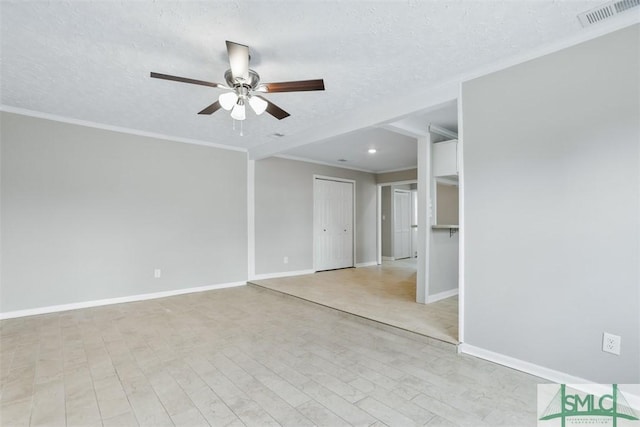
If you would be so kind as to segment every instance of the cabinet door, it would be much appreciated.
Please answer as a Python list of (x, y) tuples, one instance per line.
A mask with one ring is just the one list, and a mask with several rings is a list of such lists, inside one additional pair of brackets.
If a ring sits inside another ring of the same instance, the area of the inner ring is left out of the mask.
[(453, 176), (458, 174), (457, 163), (457, 140), (452, 140), (433, 144), (433, 176), (439, 177), (444, 176)]

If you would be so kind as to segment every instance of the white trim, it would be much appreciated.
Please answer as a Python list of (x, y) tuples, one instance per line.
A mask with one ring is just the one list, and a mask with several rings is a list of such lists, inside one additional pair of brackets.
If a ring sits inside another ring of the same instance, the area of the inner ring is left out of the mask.
[(303, 270), (283, 272), (273, 273), (260, 274), (256, 274), (249, 280), (260, 280), (276, 278), (290, 277), (304, 275), (314, 274), (316, 272), (312, 269), (308, 270)]
[(363, 172), (375, 174), (376, 172), (372, 170), (346, 166), (347, 165), (338, 164), (322, 161), (310, 159), (290, 155), (279, 154), (271, 157), (281, 158), (288, 160), (298, 161), (326, 166)]
[(368, 261), (370, 262), (356, 263), (355, 266), (357, 268), (373, 266), (377, 266), (379, 262), (375, 261)]
[(514, 369), (548, 380), (561, 384), (579, 384), (594, 383), (592, 381), (574, 376), (515, 358), (471, 345), (464, 343), (458, 344), (458, 353), (466, 354), (486, 360)]
[(101, 306), (148, 300), (186, 294), (236, 287), (246, 285), (246, 281), (234, 282), (173, 290), (153, 293), (143, 294), (89, 301), (28, 309), (0, 313), (0, 320), (28, 316), (52, 313)]
[(395, 257), (383, 256), (382, 255), (382, 260), (385, 261), (395, 261)]
[(0, 111), (12, 113), (59, 122), (98, 129), (128, 134), (182, 143), (205, 146), (234, 151), (248, 152), (247, 148), (225, 145), (194, 139), (174, 136), (139, 130), (118, 126), (102, 124), (95, 122), (77, 119), (46, 113), (0, 104)]
[(459, 85), (458, 110), (458, 142), (457, 146), (458, 178), (459, 215), (458, 222), (459, 226), (458, 231), (459, 254), (458, 259), (458, 287), (459, 291), (458, 316), (458, 340), (464, 343), (465, 313), (465, 237), (465, 184), (464, 161), (464, 135), (463, 112), (462, 83)]
[(446, 138), (457, 139), (459, 135), (455, 132), (440, 126), (432, 124), (429, 124), (428, 128), (428, 132), (437, 134)]
[(357, 245), (356, 238), (357, 234), (356, 225), (356, 180), (343, 178), (339, 178), (315, 174), (313, 176), (313, 245), (312, 254), (313, 258), (312, 263), (314, 272), (318, 271), (316, 264), (316, 256), (315, 252), (316, 242), (316, 220), (315, 216), (316, 208), (316, 183), (318, 179), (338, 182), (351, 183), (352, 185), (352, 211), (353, 215), (352, 222), (352, 263), (351, 267), (356, 267)]
[(248, 265), (247, 267), (248, 277), (253, 277), (255, 274), (255, 258), (256, 254), (255, 249), (255, 160), (249, 160), (247, 155), (247, 239), (248, 237), (247, 246), (247, 258)]
[(374, 173), (377, 174), (389, 173), (405, 171), (410, 170), (417, 170), (417, 165), (415, 165), (413, 166), (395, 169), (387, 170), (376, 172)]
[(379, 183), (376, 185), (383, 186), (394, 186), (398, 185), (417, 184), (418, 182), (417, 178), (416, 180), (412, 180), (396, 181)]
[(376, 227), (376, 259), (378, 264), (382, 264), (382, 201), (382, 186), (378, 184), (376, 187), (376, 218), (377, 222)]
[(429, 273), (431, 228), (432, 220), (430, 215), (432, 182), (431, 177), (431, 136), (428, 132), (426, 136), (419, 138), (417, 142), (418, 157), (418, 245), (417, 273), (416, 274), (416, 302), (425, 304), (427, 300), (429, 288)]
[(427, 295), (426, 300), (427, 304), (436, 302), (453, 296), (458, 295), (459, 291), (457, 288), (449, 290), (440, 292), (436, 294), (431, 295)]

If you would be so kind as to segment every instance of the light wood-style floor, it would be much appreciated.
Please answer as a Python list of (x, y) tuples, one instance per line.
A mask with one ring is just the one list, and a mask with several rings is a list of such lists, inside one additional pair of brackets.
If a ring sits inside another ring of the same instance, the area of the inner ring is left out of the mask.
[(217, 426), (312, 425), (403, 426), (418, 425), (441, 426), (536, 426), (536, 388), (537, 378), (475, 358), (456, 354), (454, 346), (408, 333), (394, 333), (398, 329), (374, 327), (372, 322), (251, 285), (181, 296), (0, 321), (0, 426)]
[(382, 265), (329, 271), (308, 275), (252, 281), (251, 283), (373, 320), (410, 331), (452, 343), (458, 343), (458, 296), (425, 305), (416, 303), (416, 268), (415, 259), (395, 261), (385, 261)]

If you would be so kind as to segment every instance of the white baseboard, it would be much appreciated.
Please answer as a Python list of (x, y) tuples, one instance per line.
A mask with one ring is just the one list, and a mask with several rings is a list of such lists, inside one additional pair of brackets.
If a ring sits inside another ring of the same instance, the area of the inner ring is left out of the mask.
[[(601, 395), (609, 391), (605, 385), (597, 383), (593, 381), (548, 368), (478, 347), (461, 342), (458, 346), (458, 353), (466, 354), (486, 360), (529, 374), (533, 375), (558, 384), (569, 384), (574, 388), (583, 392)], [(625, 390), (624, 397), (633, 409), (640, 409), (640, 393), (636, 384), (627, 384), (635, 387), (632, 393)]]
[(378, 265), (377, 261), (369, 261), (371, 262), (357, 263), (355, 265), (356, 268), (372, 266), (376, 266)]
[(382, 256), (382, 260), (385, 261), (395, 261), (395, 258), (393, 257), (386, 256)]
[(427, 304), (442, 300), (459, 294), (459, 288), (449, 290), (445, 291), (435, 294), (426, 296), (426, 302)]
[(256, 274), (249, 280), (261, 280), (266, 279), (279, 278), (295, 276), (311, 274), (315, 273), (315, 270), (312, 269), (308, 270), (303, 270), (283, 272), (273, 273), (260, 274)]
[(584, 384), (593, 383), (593, 381), (571, 375), (528, 362), (498, 353), (471, 345), (464, 343), (458, 344), (458, 353), (463, 353), (499, 364), (520, 371), (560, 384)]
[(147, 300), (161, 298), (178, 295), (241, 286), (247, 285), (245, 280), (241, 282), (234, 282), (196, 287), (151, 293), (97, 300), (66, 304), (5, 312), (0, 314), (0, 320), (14, 318), (44, 314), (108, 305)]

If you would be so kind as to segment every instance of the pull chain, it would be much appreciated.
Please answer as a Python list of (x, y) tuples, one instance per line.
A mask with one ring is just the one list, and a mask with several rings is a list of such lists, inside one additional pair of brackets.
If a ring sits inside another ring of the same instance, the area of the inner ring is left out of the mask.
[[(241, 120), (240, 122), (239, 120), (240, 126), (240, 136), (242, 136), (244, 135), (243, 130), (243, 120)], [(235, 131), (236, 129), (236, 122), (237, 122), (234, 118), (232, 121), (232, 130)]]

